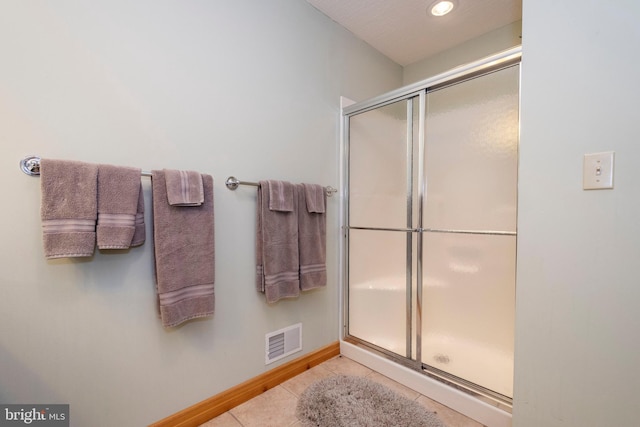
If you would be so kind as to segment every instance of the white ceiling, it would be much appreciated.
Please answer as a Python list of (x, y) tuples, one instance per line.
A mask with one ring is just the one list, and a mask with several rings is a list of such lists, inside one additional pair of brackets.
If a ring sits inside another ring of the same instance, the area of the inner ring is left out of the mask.
[(313, 6), (400, 65), (405, 66), (514, 22), (522, 19), (522, 0), (457, 0), (457, 7), (448, 15), (438, 18), (432, 16), (426, 11), (435, 0), (306, 0)]

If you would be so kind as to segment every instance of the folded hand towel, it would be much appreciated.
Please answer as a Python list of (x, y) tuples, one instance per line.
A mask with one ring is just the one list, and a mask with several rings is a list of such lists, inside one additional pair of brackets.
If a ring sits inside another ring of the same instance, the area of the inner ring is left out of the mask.
[(292, 212), (294, 209), (294, 188), (293, 184), (284, 181), (270, 180), (268, 182), (269, 202), (269, 208), (271, 211)]
[[(303, 291), (325, 286), (327, 282), (326, 263), (326, 217), (325, 213), (326, 195), (323, 187), (313, 184), (297, 184), (298, 202), (298, 221), (300, 268), (300, 287)], [(311, 204), (309, 199), (310, 195), (312, 199)]]
[(326, 197), (326, 192), (323, 186), (312, 184), (302, 184), (304, 191), (304, 195), (306, 200), (306, 204), (301, 206), (306, 206), (307, 212), (312, 213), (325, 213)]
[(165, 169), (166, 190), (169, 204), (173, 206), (198, 206), (202, 204), (204, 199), (203, 182), (200, 173), (192, 171), (169, 170)]
[(41, 184), (41, 216), (42, 220), (44, 252), (47, 259), (67, 257), (85, 257), (92, 256), (94, 252), (96, 236), (95, 232), (97, 212), (97, 181), (98, 165), (74, 161), (42, 159), (40, 164)]
[(169, 204), (164, 171), (152, 171), (152, 183), (156, 280), (161, 320), (165, 327), (177, 326), (190, 319), (213, 315), (215, 301), (214, 294), (215, 262), (213, 179), (210, 175), (202, 174), (204, 200), (201, 206), (173, 206)]
[[(277, 190), (272, 193), (271, 181), (260, 181), (258, 190), (257, 215), (256, 255), (257, 267), (257, 289), (265, 294), (267, 302), (272, 303), (282, 298), (297, 297), (300, 289), (299, 280), (298, 229), (297, 220), (297, 201), (295, 197), (295, 188), (292, 183), (281, 182), (275, 188), (282, 191), (281, 195)], [(290, 206), (283, 206), (290, 211), (270, 210), (271, 194), (280, 201), (284, 201), (291, 196)]]
[(135, 230), (135, 222), (140, 194), (140, 181), (141, 169), (137, 168), (106, 165), (98, 165), (98, 210), (97, 233), (97, 244), (99, 249), (128, 249), (131, 245)]
[(131, 242), (131, 246), (134, 247), (144, 244), (146, 238), (146, 234), (144, 216), (144, 196), (142, 187), (142, 183), (140, 183), (138, 202), (137, 207), (134, 224), (135, 229), (133, 237)]

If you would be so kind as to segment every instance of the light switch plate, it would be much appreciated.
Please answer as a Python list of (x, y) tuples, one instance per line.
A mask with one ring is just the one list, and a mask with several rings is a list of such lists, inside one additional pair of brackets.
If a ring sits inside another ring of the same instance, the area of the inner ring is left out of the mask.
[(608, 189), (613, 189), (614, 152), (602, 152), (600, 153), (592, 153), (584, 155), (583, 170), (583, 190)]

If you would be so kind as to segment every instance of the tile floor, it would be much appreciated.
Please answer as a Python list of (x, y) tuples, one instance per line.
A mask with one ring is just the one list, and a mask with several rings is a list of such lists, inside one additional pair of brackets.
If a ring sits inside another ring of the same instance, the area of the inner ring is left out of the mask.
[(483, 427), (481, 424), (458, 413), (350, 359), (343, 356), (337, 356), (307, 371), (207, 422), (199, 427), (281, 427), (285, 426), (300, 427), (301, 423), (296, 417), (295, 413), (298, 397), (314, 381), (338, 374), (362, 376), (380, 383), (420, 403), (430, 410), (435, 412), (447, 427)]

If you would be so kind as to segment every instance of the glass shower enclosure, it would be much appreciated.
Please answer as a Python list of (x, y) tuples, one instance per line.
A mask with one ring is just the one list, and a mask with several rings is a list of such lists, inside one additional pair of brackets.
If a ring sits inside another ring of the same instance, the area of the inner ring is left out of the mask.
[(345, 235), (344, 289), (345, 293), (345, 339), (455, 386), (508, 407), (512, 399), (515, 290), (520, 50), (514, 49), (397, 91), (344, 109)]

